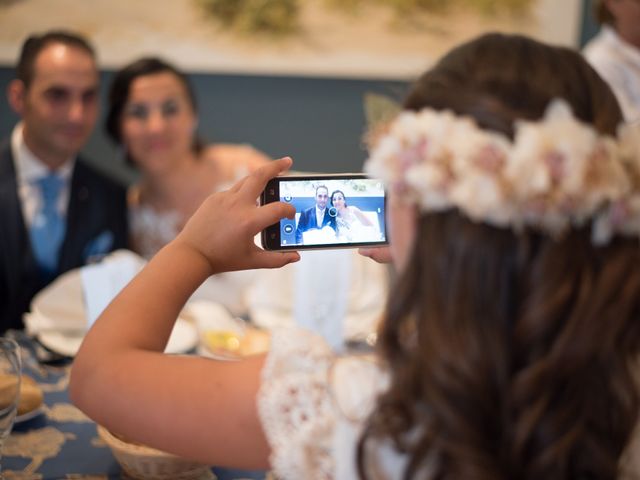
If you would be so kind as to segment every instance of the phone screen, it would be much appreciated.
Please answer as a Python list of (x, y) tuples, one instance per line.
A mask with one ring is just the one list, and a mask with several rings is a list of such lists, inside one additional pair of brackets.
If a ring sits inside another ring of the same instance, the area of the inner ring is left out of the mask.
[(269, 249), (324, 248), (376, 245), (381, 245), (387, 243), (385, 219), (385, 193), (382, 181), (359, 175), (314, 176), (302, 177), (278, 177), (274, 183), (270, 183), (265, 191), (273, 195), (272, 201), (277, 200), (293, 205), (296, 210), (295, 219), (283, 219), (276, 225), (270, 228), (263, 237), (263, 244)]

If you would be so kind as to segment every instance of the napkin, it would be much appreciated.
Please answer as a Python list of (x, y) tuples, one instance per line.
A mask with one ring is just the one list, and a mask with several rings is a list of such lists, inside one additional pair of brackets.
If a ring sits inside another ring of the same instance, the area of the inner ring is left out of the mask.
[(74, 269), (63, 274), (35, 296), (31, 304), (30, 313), (25, 314), (23, 318), (26, 330), (31, 335), (36, 335), (41, 332), (52, 331), (60, 331), (72, 333), (77, 333), (86, 330), (86, 319), (83, 302), (83, 295), (79, 269)]
[(51, 331), (75, 335), (84, 333), (111, 300), (145, 263), (144, 259), (131, 251), (119, 250), (106, 257), (100, 262), (66, 272), (35, 296), (31, 304), (31, 312), (24, 315), (24, 321), (27, 332), (33, 335), (44, 332)]
[(301, 260), (294, 265), (295, 273), (295, 292), (293, 302), (293, 314), (295, 321), (298, 325), (320, 334), (333, 348), (338, 350), (343, 346), (344, 338), (344, 320), (347, 310), (351, 281), (351, 252), (347, 250), (327, 250), (325, 251), (309, 251), (301, 252)]
[(131, 251), (125, 250), (117, 250), (98, 263), (89, 265), (81, 268), (81, 279), (86, 313), (87, 327), (90, 327), (115, 296), (123, 289), (145, 264), (144, 259)]
[[(313, 330), (324, 336), (321, 327), (333, 330), (328, 332), (331, 344), (340, 348), (340, 340), (334, 336), (342, 332), (345, 340), (363, 339), (376, 330), (385, 306), (387, 295), (389, 270), (387, 266), (379, 264), (358, 254), (355, 249), (342, 249), (334, 252), (351, 252), (345, 257), (329, 258), (330, 251), (302, 251), (302, 260), (278, 269), (266, 269), (254, 271), (255, 279), (247, 292), (247, 304), (251, 321), (261, 328), (270, 329), (284, 328), (294, 325), (299, 319), (299, 324), (308, 328), (307, 323), (314, 323)], [(347, 306), (342, 318), (334, 316), (340, 314), (338, 305), (330, 305), (324, 313), (320, 304), (333, 301), (334, 291), (342, 290), (336, 294), (340, 303), (344, 301), (343, 295), (347, 293)], [(316, 318), (305, 318), (312, 302), (319, 308), (314, 313), (327, 315), (316, 315)], [(321, 288), (326, 298), (310, 291), (317, 287)], [(313, 296), (305, 306), (306, 296)], [(342, 270), (348, 269), (348, 274)]]

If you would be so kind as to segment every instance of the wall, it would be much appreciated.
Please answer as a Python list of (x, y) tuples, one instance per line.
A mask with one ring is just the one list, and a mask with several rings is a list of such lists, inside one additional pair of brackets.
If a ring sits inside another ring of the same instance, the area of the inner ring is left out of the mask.
[(593, 8), (594, 0), (582, 0), (582, 25), (580, 39), (580, 46), (584, 46), (588, 40), (596, 34), (599, 28), (599, 27), (593, 15)]

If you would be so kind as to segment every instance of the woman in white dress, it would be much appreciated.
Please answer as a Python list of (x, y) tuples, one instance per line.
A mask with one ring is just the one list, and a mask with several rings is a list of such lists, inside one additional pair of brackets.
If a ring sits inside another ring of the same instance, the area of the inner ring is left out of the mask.
[(356, 206), (348, 205), (344, 193), (338, 189), (331, 193), (330, 202), (336, 213), (336, 234), (338, 241), (345, 242), (356, 242), (378, 240), (379, 235), (370, 219)]
[[(197, 108), (194, 90), (187, 77), (174, 66), (157, 57), (145, 57), (131, 63), (116, 72), (110, 87), (106, 129), (113, 141), (120, 146), (126, 157), (140, 172), (140, 179), (129, 188), (129, 219), (132, 249), (146, 259), (151, 258), (162, 247), (175, 238), (188, 219), (211, 193), (225, 188), (270, 159), (250, 146), (223, 144), (204, 145), (197, 135)], [(198, 292), (206, 298), (222, 302), (239, 313), (242, 291), (246, 286), (247, 275), (223, 275), (212, 280)]]
[(272, 162), (229, 190), (211, 195), (176, 238), (160, 251), (94, 324), (73, 364), (70, 391), (73, 401), (93, 419), (130, 439), (210, 464), (251, 468), (271, 468), (280, 479), (531, 479), (624, 478), (639, 474), (635, 430), (639, 408), (637, 364), (640, 353), (640, 154), (637, 125), (615, 132), (622, 115), (613, 94), (578, 53), (518, 36), (486, 35), (453, 50), (420, 78), (405, 102), (405, 109), (375, 144), (365, 170), (382, 179), (389, 193), (390, 252), (397, 274), (375, 352), (336, 354), (319, 338), (297, 329), (274, 332), (270, 353), (231, 363), (195, 357), (161, 354), (181, 306), (197, 286), (212, 273), (248, 268), (275, 268), (299, 260), (296, 252), (268, 252), (255, 247), (253, 235), (284, 217), (294, 218), (295, 209), (284, 201), (257, 208), (255, 200), (269, 179), (291, 167), (290, 158)]

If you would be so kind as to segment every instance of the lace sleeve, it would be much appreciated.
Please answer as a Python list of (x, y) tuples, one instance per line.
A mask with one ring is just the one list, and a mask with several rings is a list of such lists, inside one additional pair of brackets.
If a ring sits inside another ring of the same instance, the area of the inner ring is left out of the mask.
[[(285, 480), (302, 479), (338, 480), (355, 478), (355, 451), (364, 423), (375, 404), (378, 393), (387, 387), (387, 376), (372, 356), (336, 356), (321, 336), (298, 328), (276, 330), (272, 338), (271, 349), (262, 373), (262, 383), (258, 399), (258, 408), (263, 428), (272, 450), (271, 464), (277, 477)], [(382, 475), (372, 478), (390, 478)]]
[(334, 357), (331, 350), (321, 337), (301, 329), (283, 329), (274, 332), (269, 355), (262, 373), (262, 383), (258, 399), (258, 408), (263, 428), (272, 449), (271, 464), (278, 478), (289, 479), (313, 478), (318, 479), (332, 479), (332, 462), (330, 457), (333, 409), (331, 398), (327, 386), (328, 372)]

